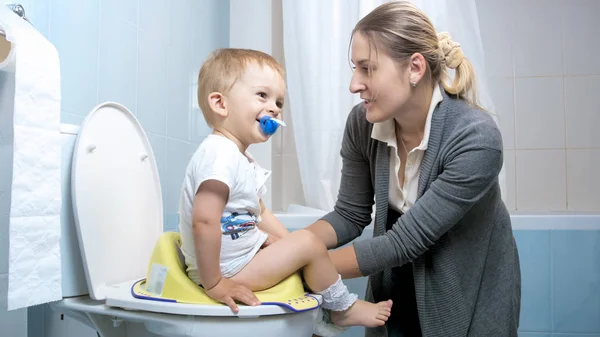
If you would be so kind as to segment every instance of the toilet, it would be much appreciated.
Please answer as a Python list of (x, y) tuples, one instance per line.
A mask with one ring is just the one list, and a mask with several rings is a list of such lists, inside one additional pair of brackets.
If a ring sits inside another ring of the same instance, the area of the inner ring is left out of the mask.
[(292, 275), (272, 288), (256, 293), (262, 305), (254, 307), (240, 305), (239, 313), (234, 313), (226, 306), (211, 299), (186, 276), (183, 258), (179, 250), (180, 240), (177, 232), (163, 233), (163, 213), (162, 196), (157, 166), (148, 138), (134, 115), (126, 108), (118, 103), (106, 102), (95, 107), (80, 126), (61, 124), (61, 136), (63, 140), (63, 201), (61, 233), (62, 283), (63, 299), (49, 304), (52, 309), (92, 327), (101, 337), (148, 336), (199, 336), (239, 337), (243, 335), (301, 337), (311, 336), (315, 324), (320, 314), (321, 296), (305, 292), (299, 274)]

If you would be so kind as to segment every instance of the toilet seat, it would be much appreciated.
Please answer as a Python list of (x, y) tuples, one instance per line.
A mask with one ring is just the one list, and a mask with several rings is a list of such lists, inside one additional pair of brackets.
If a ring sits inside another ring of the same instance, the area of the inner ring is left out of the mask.
[[(251, 318), (268, 315), (294, 314), (300, 311), (280, 305), (262, 305), (254, 307), (240, 305), (238, 314), (222, 304), (192, 304), (137, 298), (132, 293), (133, 284), (146, 277), (155, 244), (163, 234), (163, 215), (162, 196), (157, 167), (151, 146), (141, 126), (133, 114), (119, 103), (107, 102), (98, 106), (90, 113), (82, 124), (74, 147), (71, 180), (74, 218), (90, 299), (102, 301), (108, 306), (130, 310), (152, 312), (165, 315), (212, 316), (226, 317), (233, 316)], [(317, 295), (316, 304), (305, 310), (317, 309), (321, 301)]]

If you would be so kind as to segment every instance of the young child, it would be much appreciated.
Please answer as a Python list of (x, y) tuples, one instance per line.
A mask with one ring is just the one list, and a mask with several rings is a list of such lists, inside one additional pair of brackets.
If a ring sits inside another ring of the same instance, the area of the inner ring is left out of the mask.
[(289, 233), (264, 205), (261, 198), (266, 192), (265, 183), (271, 173), (260, 167), (247, 151), (249, 145), (267, 141), (270, 137), (262, 131), (259, 120), (265, 116), (277, 118), (281, 112), (285, 91), (284, 72), (280, 64), (271, 56), (258, 51), (241, 49), (220, 49), (211, 54), (199, 72), (198, 102), (206, 121), (213, 131), (200, 145), (187, 166), (180, 201), (180, 230), (182, 241), (182, 251), (185, 257), (189, 277), (204, 288), (208, 295), (238, 311), (235, 300), (251, 305), (260, 304), (253, 293), (273, 286), (301, 268), (306, 282), (312, 291), (323, 296), (323, 308), (330, 310), (331, 321), (339, 326), (358, 325), (372, 327), (384, 325), (390, 314), (392, 302), (386, 301), (375, 304), (356, 299), (357, 295), (349, 293), (330, 258), (324, 243), (306, 229)]

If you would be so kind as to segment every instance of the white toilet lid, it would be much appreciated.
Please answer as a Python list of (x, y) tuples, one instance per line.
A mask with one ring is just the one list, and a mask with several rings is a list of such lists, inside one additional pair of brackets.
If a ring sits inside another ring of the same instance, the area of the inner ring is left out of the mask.
[(132, 113), (120, 104), (108, 102), (100, 105), (93, 109), (82, 124), (77, 138), (73, 155), (72, 170), (72, 195), (74, 215), (82, 258), (91, 299), (105, 300), (107, 286), (145, 277), (149, 260), (155, 243), (163, 231), (163, 206), (158, 171), (151, 146), (141, 126)]

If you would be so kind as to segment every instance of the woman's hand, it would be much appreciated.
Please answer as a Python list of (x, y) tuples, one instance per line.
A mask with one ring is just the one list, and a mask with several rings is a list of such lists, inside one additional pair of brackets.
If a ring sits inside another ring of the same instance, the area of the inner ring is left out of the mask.
[(356, 253), (352, 244), (342, 248), (340, 248), (335, 250), (329, 251), (329, 255), (337, 270), (343, 279), (348, 279), (361, 277), (363, 276), (359, 268)]
[(240, 311), (235, 301), (236, 300), (245, 304), (252, 306), (260, 305), (261, 303), (250, 289), (229, 279), (222, 277), (216, 285), (206, 291), (207, 295), (215, 300), (227, 305), (236, 313)]

